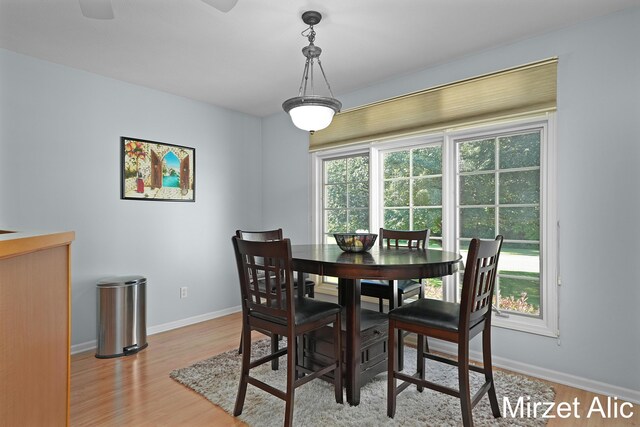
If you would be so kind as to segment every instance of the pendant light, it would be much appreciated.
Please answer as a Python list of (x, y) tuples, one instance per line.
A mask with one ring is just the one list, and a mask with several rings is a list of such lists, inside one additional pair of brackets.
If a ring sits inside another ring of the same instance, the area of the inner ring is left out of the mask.
[[(320, 47), (314, 45), (315, 35), (314, 25), (318, 24), (323, 16), (317, 11), (308, 11), (302, 14), (302, 21), (309, 26), (301, 34), (308, 39), (309, 45), (303, 48), (302, 52), (306, 59), (298, 96), (287, 100), (282, 104), (284, 111), (290, 115), (295, 126), (311, 133), (326, 128), (331, 122), (335, 113), (339, 112), (342, 106), (341, 102), (334, 98), (319, 57), (322, 51)], [(331, 97), (316, 96), (314, 89), (314, 65), (316, 61)]]

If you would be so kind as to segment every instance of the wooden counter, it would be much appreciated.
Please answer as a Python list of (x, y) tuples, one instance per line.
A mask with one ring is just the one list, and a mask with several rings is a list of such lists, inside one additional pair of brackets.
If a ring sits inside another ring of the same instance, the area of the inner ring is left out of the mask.
[(69, 426), (70, 352), (70, 283), (70, 245), (75, 237), (74, 232), (48, 233), (0, 231), (0, 426)]

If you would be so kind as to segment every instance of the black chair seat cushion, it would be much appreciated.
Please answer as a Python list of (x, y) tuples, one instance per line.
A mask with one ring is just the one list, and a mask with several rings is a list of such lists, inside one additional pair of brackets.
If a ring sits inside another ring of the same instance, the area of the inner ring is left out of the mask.
[[(305, 279), (305, 288), (310, 287), (311, 287), (315, 286), (315, 282), (313, 280), (309, 279)], [(297, 281), (295, 286), (294, 284), (294, 288), (297, 287)]]
[[(266, 282), (264, 276), (263, 277), (259, 277), (258, 281), (258, 285), (260, 290), (263, 291), (265, 290)], [(309, 279), (305, 279), (305, 290), (309, 288), (309, 287), (313, 287), (315, 286), (315, 282), (313, 280)], [(295, 280), (295, 275), (294, 277), (294, 288), (297, 289), (297, 280)], [(286, 283), (284, 281), (280, 284), (283, 289), (286, 287)]]
[(456, 303), (447, 302), (439, 300), (424, 298), (408, 304), (404, 305), (389, 312), (389, 318), (418, 325), (457, 332), (459, 327), (459, 319), (460, 305)]
[[(389, 281), (385, 280), (361, 280), (361, 294), (366, 295), (367, 290), (371, 289), (372, 291), (389, 288)], [(398, 295), (407, 294), (415, 291), (419, 291), (420, 287), (421, 286), (419, 282), (412, 280), (399, 280), (397, 285), (398, 289)]]
[[(315, 284), (316, 283), (312, 280), (306, 277), (305, 276), (305, 285), (308, 286), (314, 286)], [(294, 272), (293, 275), (294, 285), (297, 285), (298, 273), (299, 272)], [(304, 275), (306, 276), (306, 274)]]
[[(334, 315), (341, 310), (341, 306), (337, 304), (310, 298), (301, 298), (295, 297), (295, 324), (300, 325), (313, 322), (328, 316)], [(286, 325), (287, 323), (286, 319), (252, 311), (249, 315), (275, 323)]]

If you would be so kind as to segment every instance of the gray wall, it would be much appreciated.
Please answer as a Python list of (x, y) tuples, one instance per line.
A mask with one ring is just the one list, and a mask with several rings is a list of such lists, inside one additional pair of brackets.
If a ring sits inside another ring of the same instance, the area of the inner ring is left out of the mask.
[[(77, 344), (95, 340), (95, 281), (111, 274), (140, 274), (148, 277), (148, 326), (155, 326), (238, 306), (239, 295), (230, 238), (236, 228), (259, 228), (261, 224), (261, 192), (258, 184), (261, 176), (261, 122), (258, 118), (23, 56), (0, 49), (0, 118), (0, 229), (76, 230), (76, 240), (72, 246), (72, 343)], [(126, 136), (196, 147), (196, 203), (130, 201), (120, 200), (119, 136)], [(179, 286), (189, 286), (189, 298), (179, 299)]]
[[(494, 327), (494, 355), (524, 363), (634, 390), (640, 390), (640, 309), (640, 275), (636, 266), (640, 237), (640, 204), (637, 166), (640, 162), (640, 56), (638, 48), (640, 37), (640, 9), (633, 9), (573, 27), (487, 51), (382, 83), (339, 97), (347, 108), (453, 81), (554, 56), (559, 56), (557, 133), (558, 155), (558, 211), (562, 226), (560, 236), (560, 265), (563, 283), (560, 293), (560, 340)], [(263, 175), (264, 224), (268, 226), (284, 226), (292, 237), (309, 239), (308, 221), (301, 221), (302, 212), (309, 218), (309, 170), (306, 133), (293, 130), (288, 118), (283, 112), (262, 120), (264, 150), (273, 162), (285, 155), (289, 166)], [(290, 210), (291, 204), (279, 203), (283, 192), (295, 194), (298, 209)]]

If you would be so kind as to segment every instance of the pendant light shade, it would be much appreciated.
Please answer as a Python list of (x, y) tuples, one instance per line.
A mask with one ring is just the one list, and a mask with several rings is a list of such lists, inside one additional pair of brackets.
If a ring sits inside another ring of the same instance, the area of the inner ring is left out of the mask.
[(326, 128), (332, 121), (334, 114), (339, 111), (341, 106), (339, 102), (334, 99), (315, 96), (308, 96), (306, 97), (297, 97), (289, 99), (283, 103), (284, 110), (289, 113), (295, 126), (301, 129), (312, 132)]
[[(302, 16), (303, 22), (310, 26), (302, 34), (308, 38), (310, 44), (303, 48), (302, 52), (306, 60), (298, 96), (287, 100), (282, 104), (283, 108), (290, 116), (295, 126), (311, 133), (329, 126), (335, 113), (339, 112), (341, 108), (341, 102), (334, 98), (319, 57), (322, 51), (320, 47), (314, 45), (315, 37), (314, 25), (320, 22), (321, 14), (314, 11), (307, 11)], [(319, 96), (314, 93), (314, 63), (317, 62), (330, 95), (330, 97)]]

